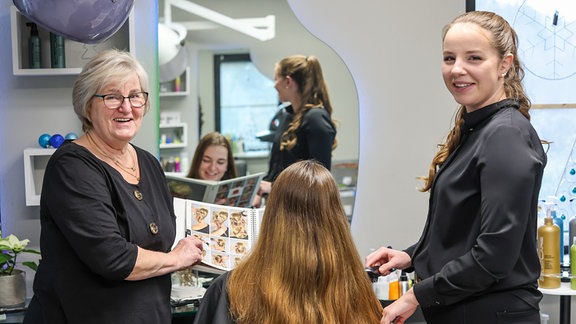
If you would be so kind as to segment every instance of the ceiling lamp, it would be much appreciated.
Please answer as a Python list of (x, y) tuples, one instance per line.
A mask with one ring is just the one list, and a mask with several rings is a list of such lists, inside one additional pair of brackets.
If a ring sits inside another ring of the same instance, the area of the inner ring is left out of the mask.
[(184, 73), (188, 65), (188, 54), (184, 45), (184, 41), (186, 37), (187, 31), (185, 27), (176, 23), (158, 23), (158, 39), (159, 79), (160, 83), (168, 82), (174, 80), (183, 73)]

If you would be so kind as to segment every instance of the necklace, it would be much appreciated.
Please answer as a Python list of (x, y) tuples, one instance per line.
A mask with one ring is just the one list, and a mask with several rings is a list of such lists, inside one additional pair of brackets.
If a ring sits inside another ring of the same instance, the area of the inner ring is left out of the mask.
[(96, 144), (92, 138), (90, 132), (86, 133), (86, 134), (89, 141), (96, 149), (100, 154), (112, 161), (116, 165), (124, 171), (135, 178), (138, 181), (140, 181), (140, 177), (138, 175), (136, 171), (136, 163), (133, 155), (129, 152), (129, 156), (131, 157), (132, 163), (132, 167), (128, 167), (123, 165), (119, 160), (111, 156), (106, 153), (97, 145)]

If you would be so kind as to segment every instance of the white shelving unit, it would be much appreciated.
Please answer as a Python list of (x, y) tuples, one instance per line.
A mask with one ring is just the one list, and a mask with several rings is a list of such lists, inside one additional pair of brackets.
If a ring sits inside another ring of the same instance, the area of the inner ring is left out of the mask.
[[(173, 124), (160, 124), (160, 134), (161, 142), (159, 146), (160, 149), (164, 149), (187, 148), (187, 140), (188, 132), (186, 123), (175, 123)], [(164, 138), (167, 141), (163, 141)]]
[(176, 87), (177, 82), (175, 80), (170, 82), (162, 83), (160, 86), (160, 91), (159, 96), (161, 97), (182, 96), (186, 96), (190, 94), (190, 69), (191, 68), (187, 67), (185, 72), (180, 76), (180, 80), (178, 82), (180, 83), (179, 87), (180, 91), (177, 91)]
[(134, 30), (134, 11), (132, 10), (125, 24), (111, 37), (105, 41), (94, 45), (81, 43), (66, 39), (65, 44), (66, 68), (50, 68), (50, 59), (49, 32), (38, 25), (39, 35), (41, 39), (42, 53), (42, 64), (43, 68), (37, 69), (33, 69), (29, 68), (28, 57), (28, 39), (30, 35), (30, 30), (26, 25), (29, 20), (19, 12), (17, 8), (12, 5), (10, 10), (12, 45), (13, 74), (20, 76), (78, 75), (85, 63), (93, 57), (95, 53), (110, 48), (117, 48), (133, 52), (135, 39)]
[(26, 206), (38, 206), (40, 203), (40, 197), (43, 179), (46, 166), (50, 157), (55, 151), (57, 149), (51, 148), (28, 148), (24, 150), (24, 169)]

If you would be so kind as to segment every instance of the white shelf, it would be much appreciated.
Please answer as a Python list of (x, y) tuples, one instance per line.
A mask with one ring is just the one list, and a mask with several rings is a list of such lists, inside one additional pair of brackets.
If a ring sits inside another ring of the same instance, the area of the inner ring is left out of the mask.
[[(161, 141), (159, 147), (161, 149), (187, 148), (187, 137), (188, 139), (187, 124), (185, 123), (175, 123), (173, 124), (159, 124), (160, 131), (160, 135)], [(162, 139), (166, 138), (166, 142)]]
[[(180, 76), (180, 91), (174, 91), (176, 85), (176, 81), (167, 82), (160, 85), (160, 89), (159, 96), (162, 97), (187, 96), (190, 92), (190, 69), (191, 68), (187, 67), (185, 72)], [(168, 88), (172, 91), (162, 91), (163, 86)]]
[(26, 206), (38, 206), (40, 203), (40, 197), (43, 179), (46, 166), (51, 155), (57, 150), (53, 148), (28, 148), (24, 150), (24, 172), (26, 200)]
[(160, 144), (159, 147), (161, 149), (170, 149), (183, 148), (187, 147), (187, 144), (185, 143), (169, 143), (167, 144)]
[(111, 37), (105, 41), (98, 44), (85, 44), (66, 39), (65, 46), (66, 68), (50, 68), (50, 61), (49, 32), (38, 25), (39, 35), (41, 39), (42, 53), (42, 66), (47, 68), (33, 69), (28, 68), (28, 45), (27, 41), (30, 34), (30, 29), (24, 24), (31, 21), (22, 15), (14, 5), (11, 5), (10, 10), (12, 45), (12, 52), (13, 74), (19, 76), (39, 76), (62, 75), (78, 75), (85, 63), (89, 61), (94, 55), (94, 53), (110, 48), (116, 48), (134, 52), (134, 10), (132, 10), (125, 24)]

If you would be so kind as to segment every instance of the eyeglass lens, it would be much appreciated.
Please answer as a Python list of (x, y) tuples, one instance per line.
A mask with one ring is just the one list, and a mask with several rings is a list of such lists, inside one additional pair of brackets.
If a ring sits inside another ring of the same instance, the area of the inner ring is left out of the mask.
[(137, 93), (133, 93), (126, 97), (118, 94), (109, 94), (102, 97), (104, 101), (105, 106), (111, 109), (115, 109), (121, 106), (125, 99), (128, 99), (130, 103), (133, 107), (137, 108), (141, 107), (145, 105), (147, 100), (148, 94), (144, 92), (139, 92)]

